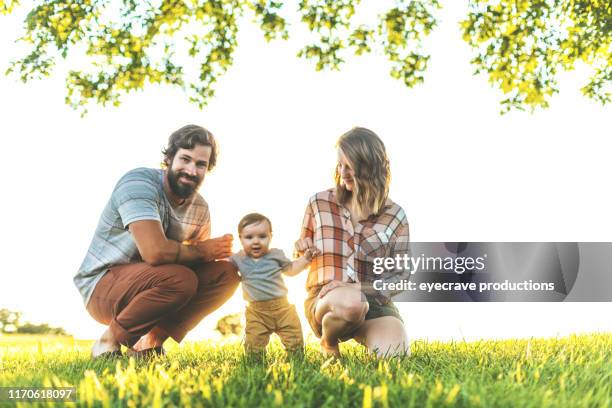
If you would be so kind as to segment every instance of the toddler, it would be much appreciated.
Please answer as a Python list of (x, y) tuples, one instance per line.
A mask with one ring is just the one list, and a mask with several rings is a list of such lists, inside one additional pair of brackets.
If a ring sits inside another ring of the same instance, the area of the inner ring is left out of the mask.
[(272, 226), (270, 220), (261, 214), (251, 213), (242, 218), (238, 226), (239, 237), (243, 248), (240, 252), (231, 256), (230, 261), (236, 265), (240, 273), (244, 298), (248, 303), (246, 310), (245, 349), (248, 353), (265, 351), (271, 333), (277, 333), (288, 352), (299, 352), (303, 350), (303, 336), (300, 322), (294, 305), (289, 303), (287, 299), (287, 289), (283, 281), (282, 273), (290, 276), (294, 276), (303, 270), (317, 253), (316, 249), (307, 250), (303, 256), (294, 261), (287, 258), (282, 250), (269, 247), (272, 235)]

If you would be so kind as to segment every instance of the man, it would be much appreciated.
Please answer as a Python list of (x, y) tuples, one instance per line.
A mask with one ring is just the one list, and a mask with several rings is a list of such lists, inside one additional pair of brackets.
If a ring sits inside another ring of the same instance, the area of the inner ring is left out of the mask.
[(219, 238), (210, 239), (210, 218), (207, 204), (197, 191), (208, 172), (214, 168), (217, 158), (217, 146), (214, 136), (207, 130), (197, 125), (187, 125), (172, 134), (163, 153), (162, 169), (139, 168), (128, 172), (119, 180), (103, 212), (86, 256), (74, 280), (92, 317), (109, 327), (92, 347), (92, 357), (121, 355), (120, 344), (130, 347), (130, 355), (144, 356), (163, 353), (162, 343), (170, 336), (178, 342), (205, 317), (231, 297), (239, 282), (235, 267), (227, 261), (217, 261), (231, 256), (232, 236), (227, 234)]

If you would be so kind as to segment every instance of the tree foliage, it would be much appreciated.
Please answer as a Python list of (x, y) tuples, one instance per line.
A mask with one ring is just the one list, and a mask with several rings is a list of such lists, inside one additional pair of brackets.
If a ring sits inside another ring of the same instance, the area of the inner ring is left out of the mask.
[[(215, 82), (232, 64), (237, 41), (239, 19), (249, 12), (261, 29), (265, 39), (288, 38), (287, 19), (280, 14), (285, 2), (269, 0), (162, 0), (155, 2), (84, 0), (49, 0), (34, 7), (25, 18), (26, 34), (20, 39), (29, 45), (29, 53), (11, 64), (8, 72), (15, 72), (25, 81), (50, 75), (58, 58), (65, 58), (74, 53), (83, 64), (68, 73), (66, 102), (74, 108), (84, 108), (88, 102), (118, 105), (123, 94), (144, 88), (147, 83), (165, 83), (184, 89), (192, 102), (204, 107), (213, 95)], [(380, 48), (392, 64), (391, 74), (410, 87), (422, 81), (429, 57), (420, 52), (421, 41), (437, 23), (431, 12), (438, 7), (437, 0), (425, 2), (397, 0), (396, 5), (380, 16), (376, 25), (352, 27), (351, 20), (359, 0), (301, 0), (298, 6), (301, 20), (315, 36), (315, 40), (298, 52), (300, 56), (314, 61), (316, 69), (337, 69), (344, 61), (344, 53), (352, 52), (358, 55)]]
[(359, 1), (349, 0), (311, 0), (300, 2), (301, 19), (316, 36), (316, 43), (305, 46), (297, 55), (315, 60), (317, 71), (326, 68), (338, 69), (344, 61), (343, 51), (352, 50), (352, 54), (359, 55), (377, 50), (385, 54), (391, 65), (391, 74), (394, 78), (401, 79), (409, 88), (423, 81), (423, 75), (430, 57), (421, 51), (422, 40), (430, 33), (437, 23), (432, 11), (440, 7), (438, 1), (398, 1), (395, 6), (378, 16), (378, 20), (375, 25), (361, 24), (355, 27), (351, 23), (351, 19), (355, 13), (355, 8)]
[(27, 322), (18, 327), (16, 333), (23, 334), (46, 334), (63, 335), (67, 335), (67, 332), (63, 328), (57, 327), (52, 327), (45, 323), (41, 324), (35, 324)]
[(243, 326), (241, 322), (241, 313), (235, 313), (224, 316), (218, 320), (217, 324), (215, 328), (222, 336), (239, 335), (243, 329)]
[(21, 313), (8, 310), (9, 309), (0, 309), (0, 333), (8, 333), (16, 331), (20, 321)]
[(12, 12), (13, 8), (19, 4), (17, 0), (0, 0), (0, 14), (8, 14)]
[[(67, 59), (70, 69), (67, 75), (67, 103), (76, 109), (85, 110), (88, 103), (118, 105), (126, 93), (143, 89), (147, 84), (162, 83), (183, 89), (191, 101), (203, 108), (214, 95), (215, 83), (232, 65), (240, 25), (246, 16), (255, 21), (267, 41), (289, 38), (290, 19), (286, 16), (289, 7), (296, 6), (298, 24), (304, 24), (313, 39), (299, 50), (298, 56), (312, 61), (316, 70), (339, 69), (349, 55), (377, 53), (385, 56), (389, 62), (391, 75), (409, 87), (423, 82), (430, 56), (422, 49), (424, 40), (438, 24), (434, 14), (440, 7), (438, 0), (396, 0), (371, 21), (363, 23), (354, 18), (361, 0), (300, 0), (297, 4), (281, 0), (161, 0), (142, 2), (130, 0), (47, 0), (40, 2), (30, 10), (25, 20), (26, 33), (20, 40), (28, 45), (28, 54), (13, 61), (8, 69), (25, 81), (50, 75), (58, 59)], [(609, 86), (612, 82), (610, 49), (612, 5), (606, 0), (470, 0), (468, 16), (460, 25), (463, 37), (476, 53), (472, 61), (477, 71), (486, 73), (491, 83), (499, 87), (505, 96), (502, 110), (547, 107), (551, 95), (557, 92), (557, 71), (572, 69), (579, 60), (593, 66), (594, 73), (583, 89), (584, 94), (603, 103), (610, 102)], [(7, 14), (17, 5), (17, 0), (0, 0), (0, 13)]]
[(32, 334), (50, 334), (65, 335), (67, 334), (63, 328), (56, 327), (52, 327), (47, 324), (35, 324), (27, 322), (21, 322), (22, 313), (5, 309), (0, 309), (0, 333), (9, 333)]
[(486, 72), (490, 82), (497, 85), (506, 97), (501, 101), (503, 113), (513, 109), (548, 107), (550, 96), (558, 91), (556, 77), (559, 70), (573, 70), (579, 60), (592, 66), (594, 71), (589, 81), (581, 90), (585, 95), (604, 104), (610, 101), (610, 85), (612, 81), (612, 3), (608, 0), (501, 0), (495, 1), (471, 0), (469, 17), (461, 23), (464, 38), (478, 53), (472, 60), (477, 72)]

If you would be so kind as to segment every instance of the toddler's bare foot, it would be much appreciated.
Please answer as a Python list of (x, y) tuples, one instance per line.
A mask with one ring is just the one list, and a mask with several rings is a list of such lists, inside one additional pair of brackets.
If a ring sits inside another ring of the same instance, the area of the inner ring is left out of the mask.
[(321, 349), (321, 353), (326, 357), (331, 357), (340, 358), (341, 356), (339, 349), (338, 343), (332, 344), (324, 339), (322, 338), (320, 342)]

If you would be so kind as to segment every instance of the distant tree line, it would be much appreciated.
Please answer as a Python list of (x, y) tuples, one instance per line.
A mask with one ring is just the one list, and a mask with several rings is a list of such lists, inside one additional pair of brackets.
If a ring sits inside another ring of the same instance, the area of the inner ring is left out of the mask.
[(48, 324), (45, 323), (41, 324), (35, 324), (28, 322), (21, 322), (22, 313), (5, 309), (0, 309), (0, 333), (37, 334), (44, 334), (67, 335), (65, 329), (58, 327), (52, 327)]

